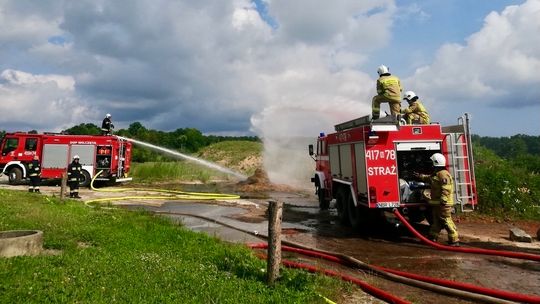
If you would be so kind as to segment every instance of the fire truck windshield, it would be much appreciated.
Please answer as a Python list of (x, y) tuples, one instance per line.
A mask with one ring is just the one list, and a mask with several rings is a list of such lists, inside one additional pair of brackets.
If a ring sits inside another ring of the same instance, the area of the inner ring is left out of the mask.
[(16, 150), (18, 146), (19, 140), (18, 138), (7, 138), (3, 149), (2, 152), (4, 155), (12, 151)]

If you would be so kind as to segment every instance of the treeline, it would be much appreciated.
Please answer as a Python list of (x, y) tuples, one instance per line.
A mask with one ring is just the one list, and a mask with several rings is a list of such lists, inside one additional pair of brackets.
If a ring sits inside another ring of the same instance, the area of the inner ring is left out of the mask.
[[(255, 136), (227, 136), (205, 135), (197, 129), (193, 128), (180, 128), (170, 132), (148, 129), (139, 122), (134, 122), (126, 129), (115, 130), (114, 134), (125, 137), (140, 140), (152, 144), (186, 153), (196, 153), (202, 148), (218, 142), (234, 140), (249, 141), (259, 141), (259, 138)], [(162, 160), (163, 156), (148, 149), (134, 146), (132, 160), (136, 162), (157, 161)], [(101, 129), (96, 125), (89, 123), (83, 123), (63, 131), (63, 133), (81, 135), (85, 134), (90, 135), (96, 135), (101, 134)]]
[(540, 136), (534, 136), (520, 134), (509, 137), (486, 137), (475, 135), (471, 136), (474, 143), (479, 144), (495, 152), (499, 156), (506, 159), (510, 159), (529, 154), (540, 156)]

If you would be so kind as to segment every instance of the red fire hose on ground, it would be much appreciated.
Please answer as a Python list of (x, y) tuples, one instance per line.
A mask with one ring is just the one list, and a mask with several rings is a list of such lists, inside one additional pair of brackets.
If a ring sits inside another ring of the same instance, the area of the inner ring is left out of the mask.
[[(481, 294), (502, 299), (524, 303), (540, 303), (540, 297), (538, 296), (522, 294), (477, 286), (472, 284), (441, 279), (410, 273), (373, 265), (369, 266), (381, 271), (416, 280), (430, 283), (451, 288), (474, 293)], [(350, 266), (350, 261), (345, 260), (337, 256), (314, 250), (309, 250), (291, 247), (289, 246), (282, 246), (282, 250), (322, 259), (341, 264), (341, 265)], [(252, 248), (268, 248), (266, 243), (248, 245)]]
[[(328, 276), (336, 277), (348, 282), (355, 284), (369, 294), (388, 303), (409, 304), (409, 302), (393, 295), (379, 288), (372, 286), (361, 280), (352, 276), (339, 273), (335, 271), (313, 266), (308, 264), (291, 261), (282, 258), (282, 264), (287, 267), (306, 270), (312, 273), (322, 273)], [(255, 249), (265, 249), (269, 246), (265, 243), (258, 243), (256, 244), (249, 244), (248, 247)], [(304, 250), (282, 245), (282, 250), (294, 252), (300, 252)], [(339, 258), (334, 257), (327, 255), (328, 259), (339, 263)], [(262, 259), (267, 259), (266, 255), (262, 254), (257, 255)], [(338, 259), (336, 260), (332, 260), (331, 258)]]
[[(490, 289), (469, 284), (422, 276), (415, 274), (369, 265), (362, 262), (351, 257), (336, 253), (309, 247), (290, 241), (282, 240), (282, 244), (291, 246), (282, 246), (283, 250), (307, 255), (343, 264), (348, 266), (353, 265), (356, 267), (366, 269), (373, 273), (394, 281), (437, 292), (444, 294), (451, 295), (488, 303), (509, 303), (505, 300), (527, 303), (540, 303), (540, 297), (533, 295), (527, 295), (500, 290)], [(157, 214), (181, 215), (195, 217), (219, 224), (248, 234), (263, 238), (267, 238), (265, 235), (236, 227), (214, 219), (194, 214), (175, 212), (162, 212), (158, 211)], [(389, 296), (387, 302), (392, 303), (394, 296), (384, 291), (374, 291), (373, 296), (382, 296), (386, 293)], [(249, 246), (253, 248), (267, 248), (267, 243), (262, 243)], [(445, 246), (434, 243), (436, 245), (450, 249), (465, 249), (465, 248)], [(398, 213), (397, 217), (402, 219), (403, 223), (410, 226), (410, 224)], [(411, 226), (410, 229), (430, 243), (430, 241), (426, 239), (417, 232)], [(494, 256), (497, 250), (490, 250)], [(305, 269), (309, 271), (314, 271), (307, 266)], [(348, 280), (351, 282), (356, 283), (354, 280)], [(338, 278), (343, 275), (337, 274)], [(288, 265), (292, 267), (293, 263)], [(370, 288), (366, 287), (365, 291)], [(317, 272), (321, 272), (320, 268)]]
[(408, 222), (400, 213), (398, 209), (394, 209), (393, 212), (396, 217), (406, 226), (411, 233), (412, 233), (423, 242), (435, 248), (442, 250), (457, 252), (478, 254), (498, 256), (505, 257), (535, 261), (540, 261), (540, 255), (517, 252), (476, 248), (471, 248), (455, 247), (443, 245), (432, 241), (428, 239), (421, 234), (412, 227)]
[(306, 270), (313, 273), (317, 273), (321, 272), (328, 276), (336, 277), (349, 282), (353, 283), (357, 285), (363, 290), (371, 295), (388, 303), (405, 304), (411, 303), (393, 295), (381, 289), (372, 286), (352, 276), (345, 275), (331, 270), (325, 269), (321, 269), (311, 265), (286, 260), (282, 260), (283, 265), (292, 268), (297, 268)]

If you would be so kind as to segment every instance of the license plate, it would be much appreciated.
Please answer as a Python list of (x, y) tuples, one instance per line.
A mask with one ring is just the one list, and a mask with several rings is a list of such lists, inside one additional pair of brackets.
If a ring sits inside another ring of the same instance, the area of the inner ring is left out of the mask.
[(376, 207), (379, 208), (395, 208), (400, 206), (400, 203), (398, 202), (383, 202), (379, 203), (376, 203)]

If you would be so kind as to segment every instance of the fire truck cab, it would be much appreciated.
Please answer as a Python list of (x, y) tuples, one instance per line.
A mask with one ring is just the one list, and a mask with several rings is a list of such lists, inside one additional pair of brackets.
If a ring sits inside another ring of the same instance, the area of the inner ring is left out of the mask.
[(27, 166), (33, 159), (34, 155), (38, 155), (41, 166), (41, 179), (59, 179), (66, 170), (74, 155), (78, 155), (83, 169), (83, 178), (80, 182), (80, 186), (88, 186), (91, 180), (97, 172), (104, 171), (96, 180), (102, 180), (118, 182), (132, 180), (128, 178), (131, 156), (131, 143), (115, 136), (69, 135), (51, 133), (37, 134), (22, 132), (6, 133), (0, 144), (0, 172), (7, 175), (10, 184), (17, 184), (27, 177)]
[(327, 135), (321, 133), (317, 140), (316, 151), (311, 144), (308, 151), (316, 163), (315, 174), (311, 180), (314, 184), (321, 210), (329, 208), (331, 199), (335, 199), (338, 216), (341, 222), (355, 227), (374, 222), (382, 215), (382, 211), (398, 208), (414, 222), (421, 222), (430, 212), (427, 201), (430, 186), (414, 178), (413, 172), (431, 174), (432, 164), (430, 156), (437, 152), (443, 154), (447, 160), (447, 168), (453, 177), (456, 207), (462, 211), (474, 209), (477, 203), (476, 189), (468, 114), (463, 114), (456, 125), (444, 127), (437, 123), (422, 125), (406, 125), (389, 116), (372, 121), (369, 115), (336, 125), (335, 132)]

